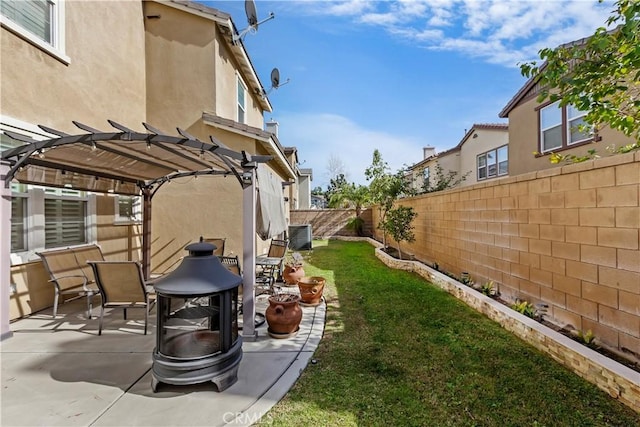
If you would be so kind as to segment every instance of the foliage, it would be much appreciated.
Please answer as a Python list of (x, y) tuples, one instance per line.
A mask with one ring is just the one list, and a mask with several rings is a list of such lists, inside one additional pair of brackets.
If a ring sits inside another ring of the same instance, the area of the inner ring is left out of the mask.
[(362, 218), (358, 216), (350, 217), (346, 224), (347, 228), (355, 231), (358, 237), (359, 236), (364, 236), (364, 226), (365, 222)]
[(596, 130), (605, 124), (640, 142), (640, 2), (636, 0), (617, 0), (611, 16), (605, 21), (607, 26), (618, 25), (614, 30), (609, 31), (604, 27), (598, 28), (595, 33), (583, 42), (575, 42), (560, 46), (554, 49), (546, 48), (539, 51), (539, 56), (544, 62), (539, 67), (535, 61), (519, 65), (524, 76), (538, 79), (543, 89), (538, 98), (539, 103), (545, 100), (555, 101), (559, 100), (562, 106), (570, 104), (582, 111), (588, 111), (584, 121), (595, 126)]
[(592, 331), (590, 329), (585, 332), (581, 331), (577, 331), (577, 335), (580, 341), (584, 344), (588, 346), (591, 346), (595, 344), (595, 336)]
[(400, 244), (402, 241), (413, 242), (415, 239), (412, 222), (416, 218), (417, 214), (412, 207), (403, 206), (399, 206), (388, 211), (385, 219), (381, 224), (381, 228), (392, 236), (397, 243), (397, 248), (400, 260), (402, 257), (402, 253), (400, 249)]
[(516, 300), (515, 304), (512, 304), (511, 308), (520, 313), (528, 317), (532, 318), (536, 318), (536, 310), (534, 306), (529, 302), (525, 300)]
[(298, 252), (292, 252), (288, 254), (287, 255), (285, 261), (285, 265), (295, 269), (296, 268), (303, 266), (304, 260), (303, 256)]
[(311, 194), (313, 195), (324, 196), (325, 192), (320, 186), (316, 186), (311, 190)]
[(347, 185), (348, 185), (346, 178), (344, 174), (339, 174), (330, 180), (327, 190), (324, 194), (327, 201), (330, 201), (333, 196), (340, 191), (340, 189)]
[(499, 295), (499, 292), (493, 281), (489, 281), (485, 283), (481, 287), (480, 291), (485, 295), (492, 297)]
[(456, 187), (457, 185), (466, 180), (471, 171), (466, 172), (463, 176), (458, 176), (458, 172), (450, 170), (446, 173), (443, 170), (439, 164), (436, 164), (434, 171), (435, 179), (431, 179), (423, 181), (422, 191), (425, 193), (430, 193), (444, 190)]
[(369, 191), (371, 202), (378, 205), (380, 216), (378, 227), (383, 230), (383, 244), (386, 248), (386, 230), (381, 226), (385, 223), (387, 214), (392, 208), (394, 203), (401, 195), (406, 193), (409, 187), (404, 177), (404, 171), (399, 171), (395, 174), (391, 174), (387, 163), (383, 160), (379, 150), (375, 149), (373, 155), (372, 163), (365, 171), (365, 176), (368, 181), (371, 181), (369, 185)]
[(324, 295), (327, 301), (325, 330), (311, 361), (303, 371), (293, 387), (256, 425), (265, 426), (522, 426), (638, 426), (639, 415), (589, 382), (571, 372), (486, 317), (414, 273), (390, 269), (378, 260), (368, 242), (314, 241), (313, 260), (304, 262), (307, 275), (326, 277)]
[(357, 185), (354, 183), (345, 183), (335, 190), (329, 201), (329, 207), (335, 208), (344, 207), (354, 207), (357, 216), (361, 215), (362, 209), (368, 205), (370, 198), (368, 187), (363, 185)]
[[(590, 160), (596, 159), (600, 157), (595, 149), (588, 150), (586, 155), (578, 156), (571, 154), (564, 155), (562, 154), (551, 152), (549, 159), (550, 163), (554, 164), (563, 163), (579, 163)], [(617, 148), (613, 145), (607, 147), (607, 151), (613, 154), (621, 154), (626, 153), (640, 149), (640, 141), (635, 143), (622, 146)], [(539, 155), (539, 152), (534, 152), (534, 155)]]

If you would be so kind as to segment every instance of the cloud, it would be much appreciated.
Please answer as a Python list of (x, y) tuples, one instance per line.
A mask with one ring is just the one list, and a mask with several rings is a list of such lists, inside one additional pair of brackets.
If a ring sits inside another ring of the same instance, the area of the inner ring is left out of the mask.
[(374, 149), (381, 151), (382, 159), (388, 163), (391, 172), (395, 172), (402, 167), (407, 158), (415, 158), (421, 156), (421, 143), (413, 139), (374, 130), (364, 128), (347, 118), (339, 115), (326, 113), (294, 113), (280, 112), (278, 121), (281, 125), (279, 137), (282, 141), (294, 142), (300, 154), (301, 168), (313, 168), (313, 187), (319, 186), (326, 188), (330, 178), (328, 174), (328, 163), (331, 156), (341, 160), (347, 168), (349, 182), (368, 185), (363, 171), (371, 165)]
[(343, 1), (305, 2), (301, 4), (313, 5), (313, 13), (351, 19), (355, 24), (380, 27), (389, 34), (427, 49), (452, 51), (490, 63), (514, 66), (519, 62), (536, 57), (538, 50), (544, 47), (552, 47), (591, 35), (598, 27), (603, 26), (612, 9), (612, 0), (601, 2), (594, 0), (410, 0), (367, 2), (351, 0)]

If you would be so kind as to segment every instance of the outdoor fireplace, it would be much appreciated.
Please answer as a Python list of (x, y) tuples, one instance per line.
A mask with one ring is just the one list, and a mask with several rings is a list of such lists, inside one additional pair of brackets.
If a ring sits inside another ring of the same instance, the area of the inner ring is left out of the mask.
[(156, 391), (160, 383), (179, 385), (193, 384), (211, 381), (215, 384), (219, 392), (224, 390), (236, 382), (238, 366), (242, 357), (242, 339), (238, 333), (238, 288), (241, 282), (240, 276), (232, 273), (223, 266), (217, 256), (212, 255), (216, 246), (205, 242), (201, 241), (187, 246), (189, 253), (175, 270), (157, 281), (155, 285), (157, 296), (157, 326), (156, 347), (153, 352), (152, 389)]

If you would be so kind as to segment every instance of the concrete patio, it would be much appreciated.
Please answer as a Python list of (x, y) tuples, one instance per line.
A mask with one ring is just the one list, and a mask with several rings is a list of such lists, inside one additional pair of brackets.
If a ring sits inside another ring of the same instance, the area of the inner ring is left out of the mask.
[[(268, 336), (266, 323), (257, 328), (258, 337), (255, 342), (244, 341), (237, 382), (220, 394), (212, 383), (184, 386), (161, 385), (156, 394), (151, 389), (152, 352), (155, 346), (155, 307), (150, 316), (149, 335), (143, 335), (144, 319), (142, 310), (131, 310), (127, 321), (123, 320), (122, 311), (106, 312), (102, 337), (97, 335), (98, 319), (86, 320), (83, 299), (60, 305), (57, 319), (52, 318), (50, 309), (11, 323), (13, 336), (1, 343), (2, 384), (1, 401), (1, 426), (241, 426), (255, 423), (284, 396), (308, 364), (323, 334), (325, 318), (325, 303), (315, 307), (303, 307), (303, 317), (298, 334), (290, 339), (275, 339)], [(258, 312), (263, 312), (267, 304), (265, 295), (257, 298)], [(100, 311), (94, 308), (94, 315)]]

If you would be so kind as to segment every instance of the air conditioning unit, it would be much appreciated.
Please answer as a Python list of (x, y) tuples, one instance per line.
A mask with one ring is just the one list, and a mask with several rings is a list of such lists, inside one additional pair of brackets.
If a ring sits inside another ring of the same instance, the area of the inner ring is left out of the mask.
[(302, 225), (290, 225), (288, 229), (289, 237), (289, 248), (293, 250), (312, 250), (312, 232), (310, 224), (304, 224)]

